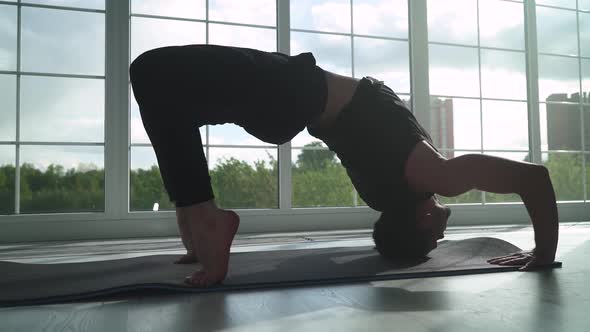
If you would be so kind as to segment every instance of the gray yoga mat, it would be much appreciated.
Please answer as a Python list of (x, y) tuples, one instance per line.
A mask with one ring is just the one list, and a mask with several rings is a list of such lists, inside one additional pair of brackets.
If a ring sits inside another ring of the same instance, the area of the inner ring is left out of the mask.
[[(83, 299), (135, 290), (162, 289), (190, 292), (205, 292), (308, 285), (329, 284), (443, 276), (510, 271), (516, 271), (518, 267), (490, 265), (486, 259), (519, 251), (518, 247), (499, 239), (481, 237), (457, 241), (442, 241), (437, 248), (430, 253), (428, 258), (420, 262), (400, 264), (389, 261), (381, 257), (372, 246), (245, 252), (231, 254), (228, 275), (223, 284), (208, 288), (194, 288), (183, 283), (184, 278), (198, 268), (198, 264), (182, 265), (172, 264), (177, 255), (155, 255), (132, 258), (77, 263), (41, 264), (27, 264), (11, 262), (0, 262), (0, 305), (5, 306), (51, 303)], [(559, 267), (562, 263), (557, 263), (548, 267)]]

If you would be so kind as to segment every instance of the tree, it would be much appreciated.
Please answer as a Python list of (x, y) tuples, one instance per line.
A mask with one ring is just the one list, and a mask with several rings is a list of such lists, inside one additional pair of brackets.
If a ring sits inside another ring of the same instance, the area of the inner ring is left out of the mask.
[[(104, 170), (91, 166), (87, 166), (66, 170), (60, 165), (50, 165), (45, 171), (35, 168), (33, 164), (24, 163), (20, 170), (20, 204), (22, 213), (85, 212), (104, 211)], [(226, 208), (278, 208), (278, 162), (270, 155), (270, 162), (258, 161), (252, 165), (244, 161), (233, 158), (223, 160), (210, 171), (213, 189), (219, 206)], [(292, 164), (293, 206), (298, 207), (331, 206), (353, 206), (354, 189), (343, 167), (336, 159), (333, 153), (314, 153), (328, 151), (304, 150), (297, 158), (298, 162)], [(587, 186), (590, 190), (590, 165), (582, 169), (582, 154), (551, 153), (545, 163), (549, 170), (558, 200), (578, 200), (583, 198), (583, 174), (586, 172)], [(149, 169), (130, 170), (130, 186), (131, 210), (152, 210), (154, 203), (159, 203), (161, 209), (174, 209), (174, 204), (170, 202), (163, 185), (158, 167), (154, 165)], [(0, 214), (14, 214), (15, 167), (11, 165), (0, 166)], [(460, 196), (447, 198), (441, 196), (441, 201), (446, 204), (461, 203), (481, 203), (481, 191), (473, 190)], [(512, 201), (520, 199), (514, 196), (487, 193), (486, 201), (491, 202)], [(318, 141), (306, 146), (318, 148)]]
[[(305, 149), (298, 155), (297, 164), (296, 162), (298, 168), (303, 171), (314, 171), (323, 170), (332, 165), (336, 164), (335, 153), (330, 150)], [(314, 148), (323, 147), (322, 142), (316, 141), (311, 143), (304, 145), (304, 148)]]

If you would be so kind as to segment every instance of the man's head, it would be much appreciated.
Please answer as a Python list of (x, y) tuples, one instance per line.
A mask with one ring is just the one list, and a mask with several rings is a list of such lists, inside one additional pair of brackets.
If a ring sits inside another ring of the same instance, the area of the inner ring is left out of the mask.
[(373, 236), (376, 247), (380, 254), (388, 258), (398, 260), (404, 260), (421, 258), (425, 256), (432, 250), (437, 247), (437, 240), (442, 239), (446, 228), (448, 218), (450, 215), (450, 209), (439, 204), (435, 196), (420, 202), (416, 206), (403, 209), (388, 211), (384, 211), (374, 225)]

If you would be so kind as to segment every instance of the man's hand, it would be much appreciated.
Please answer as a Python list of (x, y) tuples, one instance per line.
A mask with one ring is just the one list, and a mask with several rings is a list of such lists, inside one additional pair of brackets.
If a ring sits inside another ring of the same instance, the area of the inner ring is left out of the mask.
[(523, 266), (518, 270), (525, 271), (529, 271), (533, 270), (538, 267), (549, 265), (554, 262), (554, 255), (543, 254), (539, 253), (535, 250), (530, 251), (523, 251), (503, 256), (497, 257), (487, 260), (488, 263), (493, 264), (507, 266)]

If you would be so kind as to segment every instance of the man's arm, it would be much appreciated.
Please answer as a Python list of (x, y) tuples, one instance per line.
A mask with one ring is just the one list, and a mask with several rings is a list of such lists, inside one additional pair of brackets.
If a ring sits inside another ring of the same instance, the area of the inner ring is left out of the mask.
[(434, 192), (444, 196), (456, 196), (473, 189), (477, 189), (494, 193), (515, 193), (521, 197), (531, 218), (535, 234), (535, 255), (544, 263), (549, 263), (554, 260), (558, 239), (558, 215), (554, 190), (547, 168), (541, 165), (511, 160), (492, 156), (476, 154), (468, 154), (443, 161), (441, 168), (440, 180)]
[[(502, 194), (513, 193), (518, 194), (524, 202), (534, 227), (536, 248), (532, 259), (533, 265), (553, 262), (558, 240), (558, 215), (554, 190), (546, 167), (526, 162), (515, 161), (493, 156), (477, 154), (467, 154), (454, 158), (446, 159), (427, 143), (423, 141), (414, 148), (406, 163), (405, 177), (411, 189), (416, 192), (433, 192), (446, 197), (457, 196), (473, 189)], [(531, 254), (514, 257), (500, 260), (492, 263), (504, 264), (531, 263)]]

